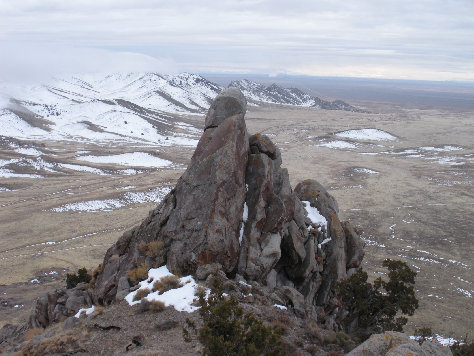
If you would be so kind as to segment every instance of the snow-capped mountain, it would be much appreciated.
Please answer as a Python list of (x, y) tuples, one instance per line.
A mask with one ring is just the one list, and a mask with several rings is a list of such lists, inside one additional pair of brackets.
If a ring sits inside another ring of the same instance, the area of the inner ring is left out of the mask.
[(95, 77), (88, 75), (66, 79), (55, 79), (52, 84), (24, 87), (10, 100), (6, 108), (0, 109), (0, 136), (7, 136), (25, 139), (79, 140), (102, 141), (114, 140), (137, 141), (146, 141), (155, 143), (178, 144), (188, 141), (187, 133), (195, 134), (196, 128), (181, 121), (178, 114), (193, 114), (205, 112), (209, 104), (222, 88), (198, 75), (185, 73), (174, 76), (166, 76), (153, 73), (128, 73)]
[(241, 90), (248, 100), (256, 103), (261, 102), (276, 104), (310, 107), (332, 110), (341, 110), (359, 112), (363, 111), (340, 100), (332, 101), (332, 102), (323, 100), (317, 97), (312, 96), (296, 88), (286, 88), (273, 84), (267, 87), (263, 85), (245, 79), (231, 82), (229, 86), (237, 87)]
[[(214, 98), (223, 88), (196, 74), (162, 75), (155, 73), (120, 73), (108, 75), (85, 75), (53, 80), (50, 84), (25, 86), (8, 98), (8, 104), (0, 106), (0, 136), (4, 136), (25, 139), (69, 140), (95, 142), (113, 141), (117, 140), (171, 145), (176, 144), (189, 144), (197, 133), (197, 128), (185, 122), (181, 114), (204, 114)], [(294, 88), (284, 88), (274, 84), (268, 87), (246, 80), (240, 80), (229, 84), (241, 89), (249, 101), (254, 104), (268, 103), (353, 111), (357, 109), (341, 101), (328, 102), (312, 96)], [(0, 87), (0, 92), (9, 90)]]

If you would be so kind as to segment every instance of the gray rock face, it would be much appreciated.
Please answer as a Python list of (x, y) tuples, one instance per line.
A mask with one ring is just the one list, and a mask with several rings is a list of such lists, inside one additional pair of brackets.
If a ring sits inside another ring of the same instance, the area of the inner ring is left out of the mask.
[(417, 341), (411, 339), (405, 334), (397, 332), (387, 332), (383, 334), (374, 334), (369, 339), (347, 354), (349, 356), (402, 356), (410, 355), (427, 356), (452, 356), (452, 353), (449, 348), (444, 347), (437, 343), (429, 341), (426, 341), (420, 346)]
[(89, 307), (93, 304), (87, 289), (87, 284), (82, 283), (71, 289), (59, 289), (49, 293), (37, 299), (31, 316), (29, 320), (29, 326), (35, 328), (41, 327), (45, 328), (53, 323), (65, 320), (68, 317), (75, 315), (80, 308)]
[(314, 180), (306, 180), (295, 186), (295, 192), (300, 200), (309, 202), (311, 206), (317, 208), (321, 215), (326, 218), (328, 227), (327, 238), (331, 239), (328, 243), (323, 246), (324, 251), (321, 251), (321, 257), (325, 257), (325, 266), (322, 272), (322, 282), (317, 297), (317, 304), (324, 305), (328, 303), (332, 286), (338, 281), (347, 277), (347, 270), (360, 267), (364, 254), (363, 249), (363, 244), (358, 235), (349, 222), (341, 222), (338, 217), (338, 205), (336, 201), (324, 188), (321, 184)]
[(230, 87), (218, 95), (213, 102), (207, 114), (205, 121), (205, 130), (212, 127), (217, 127), (224, 121), (228, 118), (235, 115), (239, 115), (243, 116), (246, 112), (247, 101), (241, 91), (234, 87)]
[(185, 273), (194, 272), (199, 265), (217, 262), (221, 264), (226, 272), (231, 272), (236, 266), (239, 253), (239, 242), (240, 220), (243, 209), (245, 193), (245, 171), (248, 155), (248, 142), (244, 116), (239, 114), (227, 118), (216, 127), (206, 129), (197, 147), (190, 164), (187, 170), (179, 180), (174, 193), (176, 204), (167, 221), (160, 231), (161, 238), (169, 248), (167, 256), (167, 264), (171, 271), (178, 271)]
[(160, 255), (156, 256), (149, 267), (157, 267), (166, 263), (169, 269), (176, 273), (194, 273), (199, 266), (217, 262), (222, 265), (225, 273), (231, 273), (236, 267), (239, 255), (239, 240), (240, 224), (245, 198), (245, 175), (249, 151), (248, 136), (244, 119), (246, 108), (246, 101), (242, 94), (234, 88), (229, 88), (218, 96), (211, 106), (206, 118), (206, 128), (199, 142), (187, 169), (174, 188), (156, 209), (152, 211), (139, 227), (123, 235), (119, 240), (107, 253), (104, 259), (103, 270), (96, 278), (92, 299), (104, 305), (113, 301), (117, 292), (118, 281), (128, 274), (130, 270), (146, 262), (144, 256), (140, 255), (138, 247), (141, 243), (148, 243), (152, 241), (162, 241), (164, 246)]

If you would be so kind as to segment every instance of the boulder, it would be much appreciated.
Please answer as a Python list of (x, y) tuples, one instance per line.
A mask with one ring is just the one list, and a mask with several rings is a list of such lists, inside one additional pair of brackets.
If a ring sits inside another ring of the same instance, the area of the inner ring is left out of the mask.
[(45, 328), (54, 323), (65, 320), (68, 317), (75, 315), (80, 308), (92, 306), (92, 301), (90, 295), (87, 289), (87, 284), (81, 283), (74, 288), (70, 289), (58, 289), (36, 299), (33, 307), (33, 311), (29, 319), (29, 326), (33, 328), (37, 328), (41, 327)]
[(218, 95), (212, 103), (205, 119), (205, 131), (209, 128), (217, 127), (228, 118), (235, 115), (243, 116), (246, 112), (247, 103), (245, 97), (239, 89), (230, 87)]
[(434, 342), (425, 342), (420, 346), (418, 342), (411, 339), (408, 335), (397, 332), (388, 332), (381, 334), (376, 334), (369, 336), (371, 337), (346, 355), (351, 356), (403, 356), (407, 355), (430, 356), (452, 356), (450, 349)]

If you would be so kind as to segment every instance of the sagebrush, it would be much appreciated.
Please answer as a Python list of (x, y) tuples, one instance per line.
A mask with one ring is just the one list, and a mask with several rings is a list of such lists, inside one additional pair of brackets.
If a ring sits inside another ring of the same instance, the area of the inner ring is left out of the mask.
[(218, 281), (214, 278), (210, 293), (207, 299), (204, 292), (199, 293), (199, 313), (202, 319), (203, 324), (201, 328), (197, 329), (195, 324), (187, 318), (186, 325), (183, 329), (183, 335), (186, 341), (190, 341), (191, 337), (190, 330), (194, 330), (203, 346), (202, 355), (209, 356), (219, 356), (223, 355), (234, 356), (246, 355), (251, 356), (263, 355), (268, 356), (272, 355), (276, 356), (287, 355), (282, 346), (281, 334), (283, 330), (265, 325), (251, 313), (244, 313), (243, 309), (238, 302), (233, 296), (227, 297), (223, 294), (222, 287)]

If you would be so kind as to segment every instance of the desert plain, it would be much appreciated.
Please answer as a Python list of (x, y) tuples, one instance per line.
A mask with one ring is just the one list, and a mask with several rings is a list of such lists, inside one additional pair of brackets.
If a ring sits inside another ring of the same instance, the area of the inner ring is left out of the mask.
[[(249, 106), (246, 121), (249, 134), (262, 133), (268, 135), (282, 151), (283, 165), (288, 169), (292, 186), (305, 179), (316, 179), (337, 199), (341, 218), (352, 222), (362, 233), (366, 254), (362, 265), (372, 280), (386, 274), (381, 262), (387, 258), (404, 260), (417, 272), (416, 291), (420, 306), (405, 329), (409, 332), (421, 327), (429, 327), (437, 334), (458, 339), (473, 337), (474, 303), (473, 252), (472, 243), (474, 227), (474, 110), (371, 104), (365, 103), (370, 113), (359, 113), (284, 106)], [(31, 176), (0, 177), (0, 325), (26, 320), (35, 298), (49, 290), (65, 286), (65, 274), (83, 267), (93, 269), (100, 264), (106, 251), (123, 233), (141, 222), (184, 172), (194, 150), (193, 146), (162, 146), (122, 142), (96, 143), (87, 142), (23, 141), (3, 137), (0, 141), (0, 159), (7, 160), (15, 159), (34, 149), (42, 152), (41, 159), (52, 164), (63, 163), (60, 171), (39, 170), (22, 172)], [(123, 164), (79, 161), (81, 155), (110, 156), (141, 151), (151, 157), (172, 161), (171, 165), (161, 167), (127, 166)], [(204, 115), (194, 115), (179, 119), (202, 130)], [(87, 165), (88, 171), (64, 168), (68, 165)]]

